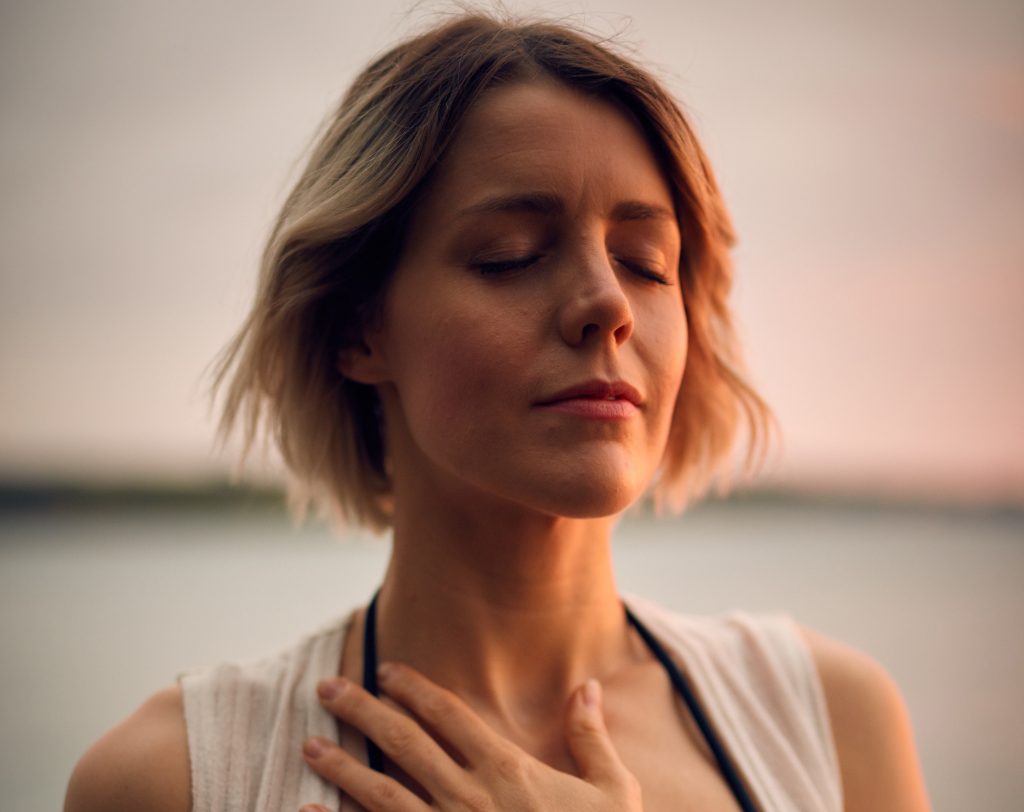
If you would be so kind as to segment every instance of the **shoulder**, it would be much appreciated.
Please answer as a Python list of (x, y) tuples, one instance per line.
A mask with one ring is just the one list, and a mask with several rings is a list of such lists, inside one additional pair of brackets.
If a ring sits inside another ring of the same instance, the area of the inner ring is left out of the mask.
[(131, 716), (103, 736), (81, 757), (72, 774), (66, 793), (65, 812), (110, 812), (145, 809), (155, 812), (189, 812), (191, 805), (190, 765), (182, 693), (177, 685), (157, 693), (144, 702)]
[(800, 625), (799, 630), (810, 651), (821, 681), (841, 772), (845, 809), (855, 812), (859, 810), (925, 812), (929, 807), (914, 743), (909, 715), (897, 684), (879, 663), (861, 651)]

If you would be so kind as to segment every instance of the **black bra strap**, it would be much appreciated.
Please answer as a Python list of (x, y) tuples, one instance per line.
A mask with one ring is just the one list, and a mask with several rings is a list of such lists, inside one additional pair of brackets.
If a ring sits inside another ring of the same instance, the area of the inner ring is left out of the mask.
[(660, 643), (629, 609), (625, 607), (626, 616), (651, 651), (666, 670), (676, 691), (684, 700), (713, 754), (726, 781), (743, 812), (757, 812), (736, 769), (709, 722), (688, 683)]
[[(363, 656), (363, 688), (375, 697), (379, 697), (379, 689), (377, 680), (376, 621), (376, 613), (379, 594), (379, 589), (374, 595), (367, 609), (364, 625)], [(383, 772), (383, 754), (380, 749), (369, 737), (365, 738), (369, 766), (377, 772)]]
[[(624, 605), (626, 617), (667, 672), (675, 690), (684, 700), (713, 754), (726, 781), (743, 812), (757, 812), (736, 769), (713, 729), (686, 680), (660, 643), (629, 609)], [(377, 680), (376, 615), (379, 590), (373, 597), (367, 609), (364, 625), (363, 654), (363, 686), (371, 695), (380, 696)], [(368, 765), (377, 772), (383, 772), (383, 752), (368, 736), (366, 742)]]

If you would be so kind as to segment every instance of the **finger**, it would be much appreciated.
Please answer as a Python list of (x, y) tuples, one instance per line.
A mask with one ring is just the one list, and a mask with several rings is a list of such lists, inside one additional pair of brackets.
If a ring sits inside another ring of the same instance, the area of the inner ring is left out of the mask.
[[(337, 786), (369, 812), (426, 812), (430, 808), (413, 793), (391, 777), (379, 773), (359, 761), (329, 740), (320, 738), (308, 739), (303, 749), (304, 757), (312, 769), (324, 778)], [(320, 809), (313, 805), (310, 809)]]
[(332, 713), (356, 728), (379, 746), (392, 762), (400, 767), (433, 797), (447, 796), (463, 776), (461, 769), (430, 735), (415, 721), (399, 711), (389, 707), (360, 687), (346, 680), (337, 678), (323, 681), (319, 688), (321, 703)]
[(378, 682), (382, 690), (391, 698), (410, 710), (447, 743), (455, 747), (469, 764), (478, 766), (485, 763), (510, 746), (508, 742), (500, 737), (457, 695), (440, 687), (411, 667), (397, 663), (384, 663), (379, 669)]
[(574, 693), (569, 702), (566, 718), (565, 732), (567, 744), (580, 772), (580, 777), (592, 784), (598, 785), (622, 782), (628, 773), (616, 750), (605, 725), (602, 708), (602, 693), (600, 684), (594, 679), (590, 679)]

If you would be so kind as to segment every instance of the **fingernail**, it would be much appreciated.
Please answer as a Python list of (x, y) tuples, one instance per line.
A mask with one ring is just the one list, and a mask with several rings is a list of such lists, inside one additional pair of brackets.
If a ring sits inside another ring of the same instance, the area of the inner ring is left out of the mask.
[(347, 681), (342, 678), (333, 678), (322, 680), (318, 686), (318, 693), (321, 699), (326, 700), (330, 700), (334, 698), (347, 688)]
[(382, 683), (388, 680), (394, 673), (394, 669), (390, 663), (383, 663), (378, 666), (377, 672), (378, 680)]
[(311, 758), (319, 758), (324, 752), (330, 744), (327, 740), (318, 737), (314, 737), (306, 740), (304, 744), (303, 751), (305, 755)]
[(601, 693), (601, 689), (600, 685), (596, 679), (591, 678), (586, 681), (584, 686), (583, 695), (584, 704), (592, 709), (596, 709), (600, 706)]

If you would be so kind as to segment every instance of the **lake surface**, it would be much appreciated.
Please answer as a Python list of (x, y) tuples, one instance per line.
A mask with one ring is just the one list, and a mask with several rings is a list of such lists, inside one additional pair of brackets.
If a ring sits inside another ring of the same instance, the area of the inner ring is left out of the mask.
[[(294, 530), (285, 518), (272, 512), (138, 511), (0, 513), (0, 809), (25, 811), (61, 809), (65, 783), (78, 756), (98, 736), (182, 670), (228, 659), (248, 659), (273, 652), (367, 599), (382, 575), (388, 543), (359, 536), (339, 543), (325, 528)], [(615, 557), (621, 589), (687, 612), (787, 610), (803, 623), (855, 645), (881, 661), (902, 686), (912, 717), (935, 810), (1019, 810), (1024, 796), (1024, 632), (1024, 514), (938, 511), (886, 507), (727, 502), (699, 507), (677, 520), (627, 519), (616, 532)]]

